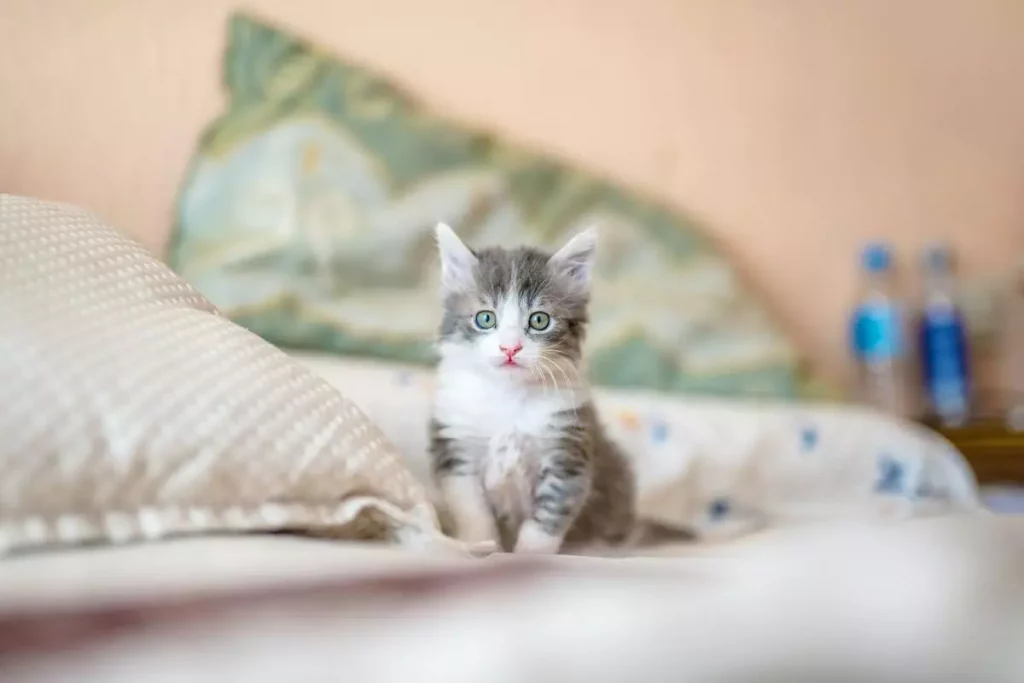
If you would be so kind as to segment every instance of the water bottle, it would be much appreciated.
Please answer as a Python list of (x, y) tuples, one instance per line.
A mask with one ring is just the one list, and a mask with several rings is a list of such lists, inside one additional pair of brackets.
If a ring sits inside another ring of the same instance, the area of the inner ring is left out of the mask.
[(952, 271), (950, 250), (944, 245), (936, 244), (924, 249), (922, 261), (924, 284), (919, 330), (920, 360), (923, 387), (929, 410), (942, 426), (951, 427), (961, 426), (968, 420), (971, 400), (971, 384), (967, 336), (963, 315), (955, 300), (955, 285)]
[(851, 318), (851, 344), (857, 367), (857, 391), (861, 401), (891, 414), (907, 416), (910, 408), (906, 366), (907, 349), (904, 307), (895, 294), (892, 270), (892, 257), (890, 248), (886, 244), (875, 243), (867, 246), (862, 253), (863, 287), (860, 299)]

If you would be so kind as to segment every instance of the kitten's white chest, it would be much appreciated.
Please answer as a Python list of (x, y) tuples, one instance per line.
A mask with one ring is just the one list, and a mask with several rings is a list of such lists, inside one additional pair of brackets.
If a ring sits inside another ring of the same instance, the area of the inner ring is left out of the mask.
[(464, 442), (476, 460), (477, 472), (492, 504), (497, 509), (512, 512), (529, 504), (534, 482), (545, 454), (566, 426), (566, 413), (572, 413), (578, 400), (573, 392), (545, 391), (539, 388), (526, 388), (512, 383), (469, 374), (462, 376), (452, 373), (439, 384), (435, 410), (446, 437)]
[(435, 405), (435, 414), (445, 426), (446, 434), (449, 438), (489, 442), (496, 439), (504, 441), (524, 439), (543, 440), (557, 437), (566, 423), (565, 412), (574, 410), (578, 403), (576, 395), (568, 391), (546, 391), (540, 387), (524, 387), (506, 379), (497, 380), (468, 373), (451, 373), (439, 382)]

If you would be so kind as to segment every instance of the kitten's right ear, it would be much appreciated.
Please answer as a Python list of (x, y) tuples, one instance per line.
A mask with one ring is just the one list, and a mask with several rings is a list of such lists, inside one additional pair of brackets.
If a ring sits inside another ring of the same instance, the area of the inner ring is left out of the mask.
[(477, 262), (477, 258), (467, 246), (460, 240), (451, 227), (444, 223), (438, 223), (435, 232), (441, 264), (442, 274), (442, 288), (446, 291), (465, 289), (473, 283), (473, 270)]
[(597, 238), (597, 231), (593, 226), (579, 233), (571, 239), (550, 258), (550, 262), (554, 264), (580, 286), (585, 288), (589, 287), (595, 257)]

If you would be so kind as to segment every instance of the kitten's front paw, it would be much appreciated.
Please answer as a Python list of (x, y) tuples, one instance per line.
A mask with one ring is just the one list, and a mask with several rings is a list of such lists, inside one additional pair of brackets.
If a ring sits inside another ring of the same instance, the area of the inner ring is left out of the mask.
[(513, 551), (518, 554), (557, 554), (562, 544), (562, 538), (551, 534), (546, 531), (538, 524), (532, 521), (527, 521), (522, 525)]
[(461, 541), (472, 547), (477, 546), (483, 548), (492, 545), (496, 548), (500, 547), (497, 531), (494, 525), (487, 522), (475, 520), (473, 523), (464, 523), (458, 526), (456, 537)]
[(497, 554), (500, 552), (500, 548), (497, 542), (493, 541), (486, 541), (482, 542), (479, 542), (470, 546), (469, 551), (472, 556), (478, 558), (482, 558)]

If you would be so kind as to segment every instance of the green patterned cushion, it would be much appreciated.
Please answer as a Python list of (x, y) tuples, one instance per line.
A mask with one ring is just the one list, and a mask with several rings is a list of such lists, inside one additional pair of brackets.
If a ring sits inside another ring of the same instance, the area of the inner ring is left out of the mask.
[(330, 56), (284, 32), (243, 15), (233, 17), (223, 74), (229, 97), (228, 111), (204, 133), (179, 199), (172, 265), (233, 319), (278, 345), (429, 363), (439, 312), (438, 272), (431, 230), (439, 219), (452, 224), (469, 243), (556, 245), (583, 226), (599, 223), (601, 235), (589, 349), (593, 380), (599, 384), (755, 396), (794, 396), (802, 393), (804, 379), (796, 350), (759, 302), (746, 291), (733, 267), (686, 218), (618, 186), (558, 161), (441, 119), (374, 73)]

